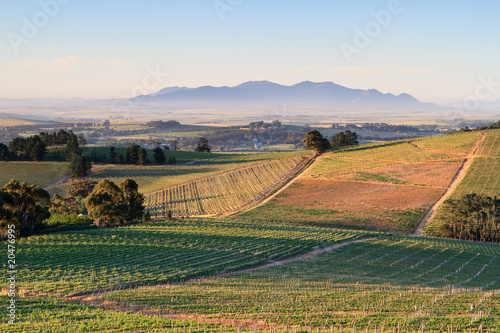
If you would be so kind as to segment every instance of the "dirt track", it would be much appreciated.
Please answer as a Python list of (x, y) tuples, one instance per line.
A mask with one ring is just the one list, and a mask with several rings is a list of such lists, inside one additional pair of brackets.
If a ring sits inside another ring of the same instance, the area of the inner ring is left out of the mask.
[(433, 204), (429, 210), (428, 210), (415, 230), (412, 234), (416, 236), (421, 236), (423, 230), (427, 222), (432, 218), (433, 218), (438, 208), (454, 191), (458, 185), (464, 178), (473, 162), (474, 158), (477, 157), (476, 153), (480, 145), (483, 141), (485, 137), (485, 133), (482, 133), (480, 138), (476, 140), (475, 144), (470, 153), (466, 156), (462, 165), (457, 171), (457, 173), (445, 192), (437, 202)]

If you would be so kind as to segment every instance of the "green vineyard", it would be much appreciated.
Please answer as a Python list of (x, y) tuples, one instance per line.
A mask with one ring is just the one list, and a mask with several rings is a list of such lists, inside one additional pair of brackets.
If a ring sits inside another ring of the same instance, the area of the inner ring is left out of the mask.
[(151, 215), (155, 217), (166, 216), (169, 210), (175, 216), (211, 215), (237, 211), (259, 201), (278, 189), (282, 185), (302, 171), (312, 161), (309, 157), (295, 157), (272, 160), (255, 165), (193, 181), (145, 194), (145, 204)]
[[(133, 286), (169, 283), (199, 276), (209, 276), (266, 264), (278, 260), (310, 251), (316, 247), (324, 247), (343, 241), (366, 237), (366, 233), (331, 230), (324, 230), (320, 228), (295, 226), (286, 227), (270, 226), (266, 223), (239, 221), (195, 220), (191, 219), (188, 224), (184, 221), (170, 221), (136, 225), (112, 229), (100, 229), (61, 233), (27, 238), (18, 241), (19, 280), (18, 289), (31, 296), (70, 295), (93, 292), (99, 289), (114, 288), (128, 288)], [(6, 282), (6, 265), (2, 265), (3, 272), (2, 277)]]
[(271, 330), (275, 328), (285, 332), (394, 332), (451, 332), (476, 332), (480, 330), (497, 332), (500, 319), (498, 308), (500, 304), (499, 245), (481, 244), (426, 238), (380, 237), (346, 246), (312, 258), (254, 272), (187, 282), (179, 285), (118, 291), (103, 295), (104, 300), (123, 306), (130, 304), (154, 309), (168, 313), (191, 314), (193, 319), (199, 316), (209, 319), (234, 318), (238, 325), (254, 327)]

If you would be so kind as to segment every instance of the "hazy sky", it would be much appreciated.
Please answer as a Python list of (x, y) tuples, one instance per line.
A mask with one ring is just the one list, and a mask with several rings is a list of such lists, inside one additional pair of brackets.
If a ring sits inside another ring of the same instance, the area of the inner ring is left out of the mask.
[(396, 94), (406, 92), (423, 101), (436, 102), (458, 102), (469, 96), (477, 96), (481, 100), (500, 99), (500, 0), (455, 1), (405, 0), (359, 0), (156, 0), (134, 1), (102, 0), (0, 0), (0, 97), (56, 97), (117, 98), (144, 92), (151, 93), (165, 86), (235, 85), (250, 80), (267, 80), (287, 85), (307, 80), (319, 82), (330, 81), (353, 88), (372, 88)]

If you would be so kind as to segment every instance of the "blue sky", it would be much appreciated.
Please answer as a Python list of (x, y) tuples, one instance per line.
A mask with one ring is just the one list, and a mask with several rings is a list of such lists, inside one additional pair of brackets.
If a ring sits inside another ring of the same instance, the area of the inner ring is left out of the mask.
[[(481, 99), (492, 100), (500, 98), (500, 19), (500, 2), (493, 0), (463, 1), (368, 0), (364, 1), (336, 0), (151, 0), (143, 1), (51, 0), (29, 1), (0, 0), (0, 97), (22, 98), (27, 97), (53, 97), (116, 98), (129, 95), (142, 86), (150, 71), (160, 69), (162, 79), (147, 85), (148, 94), (165, 86), (235, 85), (250, 80), (267, 80), (284, 84), (292, 84), (304, 81), (330, 81), (353, 88), (374, 88), (396, 94), (406, 92), (424, 101), (443, 103), (463, 101), (467, 96), (474, 95), (483, 78), (488, 78), (491, 84), (482, 90)], [(30, 25), (38, 31), (29, 30)]]

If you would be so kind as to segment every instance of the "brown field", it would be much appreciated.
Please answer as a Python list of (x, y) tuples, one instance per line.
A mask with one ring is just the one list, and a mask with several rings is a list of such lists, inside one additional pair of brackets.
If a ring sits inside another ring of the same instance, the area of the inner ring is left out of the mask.
[(35, 122), (26, 120), (11, 118), (0, 118), (0, 127), (18, 126), (23, 125), (33, 125), (38, 124)]
[(443, 191), (443, 189), (430, 187), (406, 185), (380, 184), (354, 181), (316, 180), (301, 179), (296, 182), (295, 185), (276, 199), (276, 204), (283, 205), (307, 205), (313, 208), (324, 208), (327, 204), (331, 209), (344, 208), (349, 205), (350, 210), (358, 212), (369, 212), (393, 209), (399, 210), (416, 209), (426, 206), (436, 200)]
[(268, 214), (287, 220), (312, 222), (335, 226), (351, 227), (357, 229), (394, 231), (411, 230), (418, 221), (420, 217), (444, 192), (444, 188), (435, 188), (422, 186), (389, 184), (352, 181), (319, 180), (299, 179), (292, 186), (272, 200), (269, 205), (257, 209), (255, 214), (264, 211)]
[(371, 182), (390, 183), (406, 183), (424, 186), (439, 187), (447, 188), (461, 164), (462, 160), (457, 159), (440, 162), (418, 163), (387, 166), (369, 169), (359, 172), (348, 173), (335, 175), (333, 179), (346, 180), (356, 180), (361, 181), (369, 179)]

